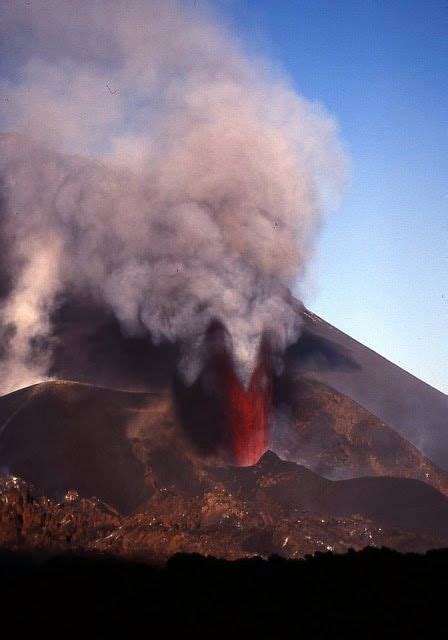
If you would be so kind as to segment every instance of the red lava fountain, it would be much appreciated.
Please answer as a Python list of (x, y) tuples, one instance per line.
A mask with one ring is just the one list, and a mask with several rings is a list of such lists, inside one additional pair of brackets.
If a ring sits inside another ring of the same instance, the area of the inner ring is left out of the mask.
[(228, 418), (234, 461), (239, 466), (247, 466), (256, 464), (269, 445), (269, 415), (271, 404), (272, 388), (271, 373), (266, 352), (262, 349), (259, 356), (257, 365), (252, 375), (248, 389), (245, 389), (235, 372), (233, 367), (230, 363), (225, 372), (228, 407)]

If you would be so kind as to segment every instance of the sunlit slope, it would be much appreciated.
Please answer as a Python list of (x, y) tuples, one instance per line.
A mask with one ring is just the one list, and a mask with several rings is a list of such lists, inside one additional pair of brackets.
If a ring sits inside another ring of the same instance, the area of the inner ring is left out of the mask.
[(345, 334), (315, 315), (305, 310), (303, 314), (304, 318), (304, 331), (300, 341), (287, 352), (287, 371), (292, 372), (301, 372), (327, 384), (354, 400), (397, 431), (416, 446), (438, 465), (448, 469), (448, 397), (405, 371)]

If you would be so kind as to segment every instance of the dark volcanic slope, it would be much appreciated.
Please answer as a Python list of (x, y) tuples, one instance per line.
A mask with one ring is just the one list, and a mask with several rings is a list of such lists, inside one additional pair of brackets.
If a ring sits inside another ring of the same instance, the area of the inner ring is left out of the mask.
[[(439, 466), (448, 470), (448, 397), (404, 371), (302, 307), (298, 302), (296, 311), (304, 316), (304, 330), (300, 340), (287, 352), (285, 378), (301, 373), (325, 383), (357, 402), (414, 444)], [(97, 308), (89, 300), (76, 300), (59, 308), (53, 319), (56, 343), (51, 374), (57, 378), (74, 380), (109, 387), (142, 391), (169, 389), (175, 372), (176, 348), (168, 345), (155, 347), (148, 338), (125, 338), (121, 333), (116, 319)]]
[[(217, 465), (215, 460), (201, 457), (175, 417), (169, 394), (134, 394), (100, 389), (74, 383), (54, 382), (37, 385), (0, 399), (4, 422), (0, 437), (0, 465), (11, 473), (33, 483), (51, 497), (61, 499), (68, 489), (76, 489), (83, 497), (96, 496), (126, 513), (148, 511), (164, 520), (169, 532), (183, 518), (192, 523), (205, 517), (209, 507), (211, 521), (252, 513), (250, 522), (256, 537), (267, 527), (272, 533), (285, 518), (292, 518), (285, 530), (285, 539), (300, 514), (316, 517), (322, 514), (337, 518), (358, 516), (384, 526), (440, 537), (448, 536), (448, 500), (430, 485), (416, 480), (393, 478), (364, 478), (346, 481), (331, 481), (293, 463), (283, 462), (273, 454), (267, 454), (256, 467), (238, 468)], [(139, 516), (127, 526), (133, 531), (140, 531)]]
[[(419, 479), (431, 484), (448, 496), (448, 473), (439, 468), (422, 455), (420, 451), (384, 423), (351, 399), (318, 381), (298, 376), (292, 376), (288, 379), (284, 378), (277, 383), (276, 397), (280, 415), (274, 434), (272, 448), (283, 458), (303, 465), (326, 477), (337, 479), (346, 479), (364, 476), (399, 476)], [(286, 407), (286, 416), (281, 414), (282, 407)]]
[(34, 483), (48, 495), (59, 497), (68, 489), (74, 487), (84, 496), (97, 495), (121, 509), (133, 509), (149, 495), (142, 480), (144, 473), (143, 467), (136, 457), (126, 433), (126, 426), (142, 405), (147, 403), (147, 396), (103, 389), (72, 383), (49, 382), (21, 390), (0, 398), (0, 466), (5, 472), (19, 475)]
[(304, 310), (303, 315), (305, 322), (304, 332), (298, 343), (289, 350), (287, 357), (287, 371), (304, 373), (329, 385), (357, 402), (397, 431), (421, 450), (433, 461), (444, 468), (448, 468), (448, 397), (408, 373), (329, 324), (311, 312)]
[[(438, 465), (448, 469), (448, 397), (404, 371), (310, 312), (297, 302), (297, 313), (304, 317), (304, 330), (298, 342), (287, 351), (285, 377), (300, 373), (324, 382), (358, 403), (409, 440)], [(173, 345), (154, 346), (148, 337), (132, 338), (123, 336), (116, 320), (85, 298), (67, 302), (57, 309), (52, 320), (56, 342), (51, 375), (56, 378), (74, 380), (102, 386), (138, 391), (169, 390), (175, 371), (177, 352)]]

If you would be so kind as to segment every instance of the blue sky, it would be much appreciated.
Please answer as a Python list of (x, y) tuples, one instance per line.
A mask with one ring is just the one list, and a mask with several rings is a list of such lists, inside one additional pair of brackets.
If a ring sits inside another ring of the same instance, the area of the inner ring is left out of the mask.
[(316, 291), (307, 302), (311, 309), (348, 334), (442, 391), (448, 391), (448, 3), (434, 0), (215, 0), (215, 4), (250, 49), (273, 59), (290, 77), (297, 91), (312, 100), (320, 101), (338, 120), (342, 137), (351, 159), (351, 182), (341, 207), (330, 219), (320, 238), (316, 266)]

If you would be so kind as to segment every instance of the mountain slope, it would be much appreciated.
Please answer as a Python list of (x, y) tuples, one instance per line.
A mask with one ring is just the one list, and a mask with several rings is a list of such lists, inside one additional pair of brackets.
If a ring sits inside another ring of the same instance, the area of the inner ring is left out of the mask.
[[(349, 398), (320, 382), (300, 376), (284, 377), (276, 386), (276, 398), (280, 414), (277, 427), (274, 433), (273, 448), (282, 458), (302, 464), (320, 474), (333, 479), (346, 479), (364, 476), (398, 476), (419, 479), (431, 484), (444, 494), (448, 495), (448, 473), (439, 468), (422, 455), (420, 451), (380, 420)], [(284, 415), (280, 415), (283, 407)]]
[[(138, 394), (130, 394), (71, 383), (47, 382), (0, 397), (0, 415), (3, 419), (0, 434), (0, 465), (6, 472), (21, 476), (32, 482), (50, 496), (61, 497), (67, 489), (74, 487), (84, 496), (97, 495), (120, 508), (132, 508), (149, 495), (142, 483), (143, 467), (135, 456), (126, 433), (126, 425), (133, 413), (145, 399)], [(12, 408), (13, 412), (5, 420), (5, 413)]]
[(300, 373), (325, 383), (357, 402), (398, 432), (438, 465), (448, 469), (448, 397), (395, 365), (302, 307), (304, 331), (298, 343), (289, 349), (286, 358), (286, 370), (289, 374)]
[[(373, 520), (380, 525), (438, 537), (448, 536), (448, 499), (426, 483), (404, 478), (363, 478), (345, 481), (330, 481), (292, 462), (283, 462), (273, 453), (266, 454), (255, 467), (237, 468), (220, 464), (216, 457), (201, 454), (177, 418), (171, 399), (167, 394), (138, 394), (114, 391), (66, 382), (49, 382), (20, 391), (0, 399), (0, 409), (5, 417), (4, 402), (13, 413), (4, 421), (0, 436), (0, 466), (34, 484), (51, 497), (59, 499), (71, 488), (85, 497), (95, 496), (116, 507), (123, 513), (151, 513), (166, 522), (166, 531), (180, 519), (187, 519), (193, 528), (199, 513), (203, 519), (207, 505), (214, 504), (210, 517), (220, 519), (226, 513), (252, 513), (249, 521), (257, 539), (268, 525), (273, 531), (283, 518), (293, 519), (290, 524), (297, 521), (297, 514), (324, 515), (340, 518), (356, 516)], [(139, 531), (138, 521), (131, 525), (132, 530)]]
[[(303, 317), (303, 330), (298, 342), (287, 351), (285, 361), (285, 378), (301, 374), (324, 383), (355, 401), (411, 442), (430, 459), (443, 468), (448, 469), (448, 397), (424, 383), (329, 324), (297, 303), (297, 313)], [(170, 390), (176, 370), (177, 348), (172, 345), (153, 345), (148, 337), (132, 338), (123, 336), (116, 320), (84, 299), (68, 303), (59, 308), (52, 319), (56, 341), (51, 375), (56, 378), (75, 380), (108, 387), (142, 391)]]

